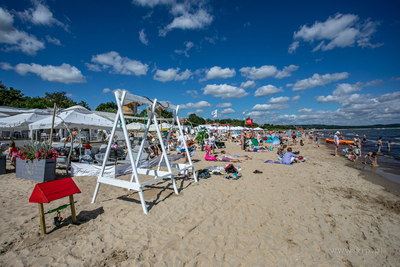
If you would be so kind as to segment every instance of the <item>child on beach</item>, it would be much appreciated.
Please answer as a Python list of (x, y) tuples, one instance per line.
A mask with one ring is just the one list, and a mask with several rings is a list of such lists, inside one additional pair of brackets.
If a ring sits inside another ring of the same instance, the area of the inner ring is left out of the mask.
[(319, 137), (317, 134), (315, 137), (316, 145), (319, 147), (317, 148), (321, 147), (319, 145)]
[(15, 143), (12, 139), (9, 144), (9, 147), (7, 151), (10, 158), (10, 163), (14, 166), (16, 166), (16, 159), (18, 156), (18, 150), (16, 146), (15, 147)]
[[(372, 165), (378, 166), (377, 161), (377, 153), (375, 152), (369, 152), (364, 158), (364, 164), (367, 164), (366, 161), (367, 156), (368, 158), (371, 162), (371, 166)], [(373, 161), (371, 158), (371, 157), (375, 159)]]
[(382, 137), (379, 137), (379, 139), (376, 144), (377, 147), (378, 145), (378, 152), (376, 153), (380, 153), (381, 152), (382, 142)]

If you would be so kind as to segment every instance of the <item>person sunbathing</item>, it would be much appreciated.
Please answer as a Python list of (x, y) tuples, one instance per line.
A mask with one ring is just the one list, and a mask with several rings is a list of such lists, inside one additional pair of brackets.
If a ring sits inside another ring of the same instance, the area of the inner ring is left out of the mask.
[(252, 157), (245, 156), (243, 157), (237, 157), (233, 155), (226, 153), (226, 151), (222, 150), (221, 153), (221, 155), (217, 157), (217, 160), (221, 161), (236, 162), (241, 162), (245, 160), (252, 160)]

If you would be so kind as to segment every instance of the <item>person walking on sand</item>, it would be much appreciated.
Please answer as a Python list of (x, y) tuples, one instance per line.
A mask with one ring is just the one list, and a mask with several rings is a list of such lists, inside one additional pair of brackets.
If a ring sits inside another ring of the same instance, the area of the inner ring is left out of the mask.
[(340, 143), (339, 136), (340, 132), (338, 131), (337, 131), (334, 137), (335, 151), (335, 156), (339, 157), (338, 152), (338, 148)]
[(379, 137), (379, 139), (376, 144), (377, 147), (378, 145), (378, 149), (377, 153), (381, 153), (382, 141), (382, 137)]
[(240, 135), (241, 145), (241, 149), (244, 150), (245, 142), (245, 135), (243, 130)]

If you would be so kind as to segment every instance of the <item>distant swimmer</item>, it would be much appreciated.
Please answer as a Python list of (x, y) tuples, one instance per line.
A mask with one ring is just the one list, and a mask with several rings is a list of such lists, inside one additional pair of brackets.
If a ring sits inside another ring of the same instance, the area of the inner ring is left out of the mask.
[(362, 140), (363, 143), (367, 143), (366, 135), (364, 134), (362, 138), (363, 142)]

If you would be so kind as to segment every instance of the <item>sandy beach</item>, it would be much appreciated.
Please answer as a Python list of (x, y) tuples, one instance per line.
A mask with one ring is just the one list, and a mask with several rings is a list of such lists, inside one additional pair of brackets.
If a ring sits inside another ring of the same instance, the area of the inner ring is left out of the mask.
[[(144, 189), (149, 214), (145, 215), (142, 210), (137, 193), (113, 186), (101, 185), (96, 202), (91, 204), (97, 177), (75, 177), (74, 181), (83, 193), (75, 195), (78, 224), (73, 226), (69, 209), (63, 210), (64, 223), (60, 228), (51, 224), (53, 215), (46, 215), (47, 235), (41, 237), (37, 204), (27, 202), (36, 183), (16, 178), (12, 166), (7, 166), (8, 173), (0, 176), (2, 219), (0, 223), (0, 266), (243, 266), (398, 266), (400, 257), (400, 200), (398, 189), (393, 186), (390, 191), (382, 184), (373, 183), (370, 174), (345, 165), (349, 162), (343, 157), (334, 157), (331, 149), (325, 146), (318, 147), (306, 141), (305, 147), (295, 146), (293, 150), (308, 158), (306, 163), (292, 165), (266, 164), (265, 160), (277, 160), (276, 152), (248, 153), (240, 151), (240, 146), (228, 142), (226, 150), (232, 154), (253, 156), (253, 160), (233, 164), (242, 168), (240, 180), (227, 180), (222, 176), (214, 175), (208, 179), (200, 179), (199, 184), (177, 177), (177, 184), (181, 194), (175, 196), (171, 183), (163, 180)], [(210, 165), (225, 166), (224, 162), (205, 162), (204, 157), (205, 153), (197, 150), (194, 158), (197, 170)], [(45, 212), (69, 202), (66, 198), (45, 204)], [(57, 173), (60, 178), (66, 171), (58, 168)], [(257, 169), (263, 174), (252, 174)], [(120, 179), (130, 179), (128, 175)]]

